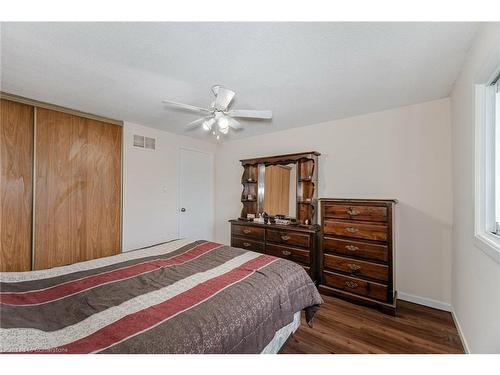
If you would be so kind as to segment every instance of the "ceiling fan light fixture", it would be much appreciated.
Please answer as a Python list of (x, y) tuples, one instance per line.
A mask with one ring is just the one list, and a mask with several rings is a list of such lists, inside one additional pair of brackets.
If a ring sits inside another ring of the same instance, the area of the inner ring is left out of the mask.
[(229, 123), (228, 119), (224, 117), (220, 117), (218, 121), (218, 126), (220, 131), (222, 132), (226, 131), (226, 134), (229, 127)]
[(202, 126), (205, 131), (209, 131), (211, 130), (213, 125), (215, 121), (213, 118), (205, 121), (204, 121)]
[(208, 122), (209, 121), (204, 121), (202, 126), (203, 128), (203, 130), (208, 131), (212, 130), (211, 129), (211, 127)]

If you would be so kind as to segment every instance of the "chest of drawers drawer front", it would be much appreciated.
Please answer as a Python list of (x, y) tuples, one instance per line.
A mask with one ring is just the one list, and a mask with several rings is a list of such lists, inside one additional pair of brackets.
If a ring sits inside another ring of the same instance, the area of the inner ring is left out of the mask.
[(346, 240), (324, 236), (323, 239), (323, 247), (324, 251), (342, 255), (346, 255), (358, 258), (386, 262), (388, 261), (388, 246), (361, 242)]
[(365, 239), (377, 241), (387, 241), (388, 235), (387, 225), (381, 224), (372, 224), (356, 222), (340, 221), (329, 219), (325, 219), (323, 225), (324, 234), (331, 235), (353, 238)]
[(366, 206), (342, 204), (329, 203), (324, 206), (324, 216), (327, 218), (331, 218), (349, 220), (371, 221), (378, 222), (387, 222), (387, 207), (379, 206)]
[(267, 254), (286, 259), (299, 263), (306, 266), (310, 266), (310, 252), (307, 250), (286, 246), (276, 245), (268, 243), (266, 246), (266, 252)]
[(367, 281), (357, 278), (342, 275), (326, 271), (323, 271), (322, 283), (328, 286), (341, 290), (360, 295), (383, 301), (387, 301), (387, 286), (382, 284)]
[(232, 228), (232, 235), (258, 240), (262, 240), (263, 241), (265, 237), (265, 229), (256, 227), (241, 225), (233, 225)]
[(297, 232), (285, 231), (280, 231), (272, 229), (267, 229), (267, 241), (274, 243), (309, 248), (311, 244), (310, 235)]
[(254, 240), (250, 240), (245, 238), (234, 237), (234, 235), (231, 239), (231, 246), (261, 253), (265, 253), (265, 247), (263, 242), (259, 242)]
[(355, 276), (365, 277), (383, 282), (387, 282), (389, 278), (388, 266), (379, 264), (362, 261), (355, 259), (341, 257), (324, 253), (324, 268), (336, 272), (350, 273)]

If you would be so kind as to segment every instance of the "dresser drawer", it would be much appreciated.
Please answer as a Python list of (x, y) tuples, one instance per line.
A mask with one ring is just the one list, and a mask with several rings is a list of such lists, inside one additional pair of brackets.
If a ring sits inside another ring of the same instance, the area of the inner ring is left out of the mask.
[(276, 245), (270, 244), (266, 244), (266, 252), (267, 254), (286, 259), (299, 263), (303, 265), (310, 266), (310, 252), (307, 250), (295, 248), (287, 246)]
[(261, 253), (264, 253), (264, 249), (265, 247), (263, 242), (259, 242), (254, 240), (250, 240), (245, 238), (240, 238), (232, 236), (231, 241), (231, 246)]
[(384, 245), (380, 245), (355, 241), (346, 240), (324, 236), (322, 243), (323, 249), (324, 251), (338, 254), (351, 256), (353, 257), (386, 262), (388, 261), (388, 247)]
[(310, 235), (301, 233), (300, 232), (282, 231), (271, 229), (267, 229), (267, 241), (273, 243), (290, 245), (309, 248), (311, 244), (310, 243)]
[(373, 282), (369, 282), (358, 278), (346, 276), (326, 271), (323, 271), (322, 278), (322, 284), (341, 290), (360, 295), (383, 301), (387, 301), (387, 286), (385, 285)]
[(263, 228), (249, 226), (241, 225), (232, 225), (232, 235), (248, 238), (252, 239), (261, 240), (263, 241), (265, 237), (265, 229)]
[(356, 222), (340, 221), (329, 219), (325, 219), (323, 225), (323, 230), (324, 234), (327, 234), (345, 237), (365, 239), (377, 241), (387, 241), (388, 235), (387, 225), (381, 224), (372, 224)]
[(324, 263), (324, 268), (336, 272), (350, 273), (353, 276), (365, 277), (383, 282), (387, 282), (389, 279), (389, 275), (388, 266), (359, 260), (350, 258), (341, 257), (325, 253), (323, 261)]
[(379, 206), (367, 206), (342, 204), (326, 203), (324, 207), (324, 215), (326, 218), (330, 218), (350, 220), (370, 221), (379, 222), (387, 222), (387, 207)]

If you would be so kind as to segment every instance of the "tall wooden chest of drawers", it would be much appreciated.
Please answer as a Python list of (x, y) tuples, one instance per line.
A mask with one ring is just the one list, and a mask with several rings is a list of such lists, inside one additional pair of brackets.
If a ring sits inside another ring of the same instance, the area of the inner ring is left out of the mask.
[(316, 226), (305, 227), (289, 225), (285, 226), (272, 224), (261, 224), (236, 220), (230, 220), (231, 224), (231, 246), (242, 248), (294, 261), (302, 266), (315, 282), (318, 278), (318, 265), (316, 251), (317, 247), (319, 228)]
[(319, 259), (320, 281), (319, 291), (325, 294), (332, 295), (357, 303), (375, 307), (387, 313), (395, 314), (396, 302), (394, 279), (394, 210), (397, 200), (328, 199), (323, 197), (320, 201), (321, 209), (321, 234)]

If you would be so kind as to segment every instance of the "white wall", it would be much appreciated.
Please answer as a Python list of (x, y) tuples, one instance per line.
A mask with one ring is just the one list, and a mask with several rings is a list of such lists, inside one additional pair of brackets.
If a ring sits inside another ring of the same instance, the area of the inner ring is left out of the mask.
[[(241, 209), (240, 196), (242, 188), (240, 182), (242, 169), (238, 159), (314, 150), (321, 152), (319, 164), (319, 197), (360, 198), (396, 198), (400, 201), (397, 207), (397, 223), (396, 283), (398, 291), (441, 302), (445, 305), (450, 302), (452, 205), (451, 144), (450, 102), (448, 98), (434, 101), (351, 118), (222, 143), (216, 155), (216, 240), (225, 243), (230, 242), (230, 226), (228, 220), (238, 217)], [(255, 124), (250, 126), (267, 126)]]
[(474, 197), (474, 86), (476, 79), (488, 70), (500, 65), (500, 27), (498, 23), (483, 26), (477, 35), (461, 73), (455, 84), (452, 94), (452, 128), (454, 205), (453, 257), (452, 302), (456, 316), (470, 351), (474, 353), (500, 353), (500, 265), (473, 244)]
[[(155, 129), (127, 122), (124, 125), (123, 166), (123, 251), (127, 251), (173, 239), (178, 238), (178, 185), (179, 147), (186, 147), (214, 154), (217, 146), (213, 143), (205, 142)], [(135, 134), (156, 138), (156, 150), (152, 151), (133, 147), (133, 134)]]

